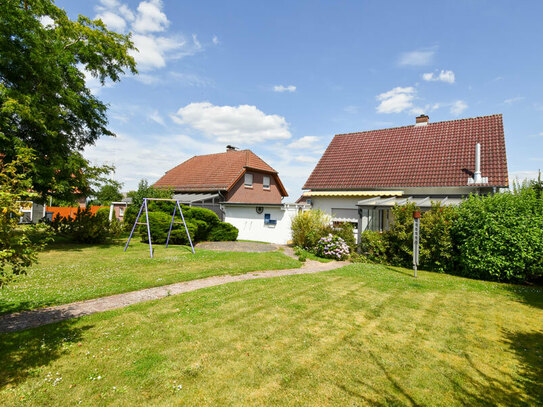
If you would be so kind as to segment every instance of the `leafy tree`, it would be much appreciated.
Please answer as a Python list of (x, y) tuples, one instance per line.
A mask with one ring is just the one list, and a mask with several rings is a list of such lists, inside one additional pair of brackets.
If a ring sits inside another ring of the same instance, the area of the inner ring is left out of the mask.
[(128, 192), (127, 196), (132, 198), (132, 202), (133, 206), (139, 210), (143, 202), (143, 198), (171, 198), (173, 194), (170, 189), (161, 189), (155, 188), (151, 185), (149, 185), (147, 180), (140, 180), (137, 190)]
[(119, 201), (124, 197), (120, 191), (122, 184), (116, 181), (109, 181), (109, 182), (101, 186), (98, 191), (94, 194), (97, 199), (92, 204), (101, 205), (108, 205), (112, 202)]
[(0, 156), (0, 288), (16, 275), (24, 273), (25, 269), (36, 261), (36, 253), (48, 242), (48, 235), (45, 225), (18, 228), (18, 220), (21, 215), (20, 210), (21, 202), (32, 198), (34, 193), (30, 192), (32, 185), (30, 180), (26, 175), (32, 167), (35, 157), (30, 150), (20, 148), (17, 152), (17, 158), (10, 162), (4, 162)]
[[(29, 173), (34, 190), (43, 198), (50, 194), (60, 199), (73, 200), (72, 194), (88, 195), (92, 189), (92, 180), (108, 173), (108, 168), (91, 167), (80, 153), (85, 146), (92, 144), (100, 137), (114, 135), (107, 127), (106, 105), (96, 98), (86, 86), (84, 70), (104, 84), (106, 80), (118, 81), (126, 70), (136, 74), (135, 62), (128, 52), (134, 49), (130, 36), (108, 31), (101, 21), (81, 16), (75, 21), (70, 20), (64, 11), (56, 6), (52, 0), (0, 0), (0, 142), (6, 163), (16, 159), (17, 147), (32, 148), (37, 158)], [(52, 24), (42, 23), (49, 18)]]

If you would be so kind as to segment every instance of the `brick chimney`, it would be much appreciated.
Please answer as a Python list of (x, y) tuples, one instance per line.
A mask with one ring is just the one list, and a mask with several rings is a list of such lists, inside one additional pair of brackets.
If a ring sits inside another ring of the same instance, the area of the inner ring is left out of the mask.
[(427, 125), (429, 120), (429, 116), (422, 114), (421, 115), (416, 117), (416, 126), (420, 126)]

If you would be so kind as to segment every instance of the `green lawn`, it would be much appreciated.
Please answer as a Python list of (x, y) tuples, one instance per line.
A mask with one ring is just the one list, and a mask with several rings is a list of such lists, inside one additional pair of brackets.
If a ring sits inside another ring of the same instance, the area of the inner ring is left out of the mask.
[(33, 405), (46, 406), (69, 405), (211, 405), (297, 405), (320, 406), (353, 405), (416, 405), (439, 406), (481, 405), (537, 405), (543, 400), (543, 295), (541, 287), (524, 287), (476, 281), (420, 271), (418, 280), (411, 277), (411, 271), (372, 265), (355, 264), (330, 272), (241, 282), (205, 289), (20, 333), (0, 335), (0, 399), (4, 405)]
[(161, 245), (154, 245), (155, 250), (154, 259), (150, 258), (148, 245), (133, 241), (127, 251), (123, 253), (124, 243), (120, 241), (113, 244), (101, 245), (54, 244), (47, 250), (39, 255), (39, 263), (30, 269), (28, 274), (20, 277), (14, 282), (0, 290), (0, 314), (93, 298), (178, 282), (226, 274), (239, 274), (259, 270), (295, 268), (300, 267), (301, 263), (278, 252), (250, 253), (217, 252), (197, 249), (194, 256), (188, 247), (178, 246), (170, 246), (167, 250)]

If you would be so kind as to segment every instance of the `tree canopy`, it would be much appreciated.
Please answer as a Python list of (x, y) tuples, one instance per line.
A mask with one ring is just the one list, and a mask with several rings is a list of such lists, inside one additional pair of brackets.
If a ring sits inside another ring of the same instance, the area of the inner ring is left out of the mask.
[(71, 200), (74, 193), (89, 194), (92, 188), (89, 178), (106, 174), (111, 168), (94, 168), (80, 155), (84, 147), (94, 143), (99, 137), (115, 135), (107, 128), (106, 105), (94, 96), (86, 85), (84, 70), (104, 84), (106, 80), (117, 81), (127, 72), (136, 73), (135, 62), (128, 52), (135, 49), (130, 36), (109, 31), (101, 21), (79, 16), (77, 21), (70, 20), (65, 11), (57, 7), (52, 0), (0, 0), (0, 148), (6, 162), (14, 160), (20, 147), (31, 148), (37, 158), (30, 173), (33, 189), (43, 197), (50, 194), (59, 199)]

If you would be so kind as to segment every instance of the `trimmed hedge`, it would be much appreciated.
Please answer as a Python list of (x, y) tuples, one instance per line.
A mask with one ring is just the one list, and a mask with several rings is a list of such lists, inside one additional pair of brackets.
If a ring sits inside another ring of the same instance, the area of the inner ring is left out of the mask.
[[(196, 207), (182, 206), (183, 215), (187, 225), (192, 242), (195, 243), (208, 240), (213, 241), (229, 241), (236, 240), (238, 235), (238, 230), (230, 224), (221, 222), (216, 214), (212, 211), (208, 209)], [(149, 213), (151, 236), (152, 243), (165, 243), (167, 238), (168, 230), (170, 225), (175, 204), (171, 202), (161, 201), (151, 201), (148, 208), (156, 210)], [(179, 223), (174, 223), (171, 234), (170, 241), (171, 244), (189, 244), (183, 224)], [(147, 229), (146, 225), (140, 225), (138, 231), (143, 242), (148, 243)], [(182, 219), (176, 210), (175, 222), (179, 222)], [(132, 223), (129, 227), (133, 225), (138, 212), (136, 212), (132, 219)], [(145, 213), (140, 218), (140, 222), (145, 222)]]
[[(505, 282), (525, 282), (543, 280), (543, 202), (535, 187), (524, 187), (516, 191), (484, 196), (474, 195), (465, 200), (457, 208), (445, 207), (433, 202), (431, 209), (423, 214), (421, 220), (420, 267), (426, 270), (451, 273), (471, 278)], [(382, 233), (366, 231), (362, 233), (360, 247), (363, 258), (370, 261), (407, 267), (412, 267), (412, 245), (413, 211), (417, 208), (412, 204), (397, 206), (392, 209), (394, 220), (390, 230)]]
[(454, 273), (471, 278), (510, 282), (534, 281), (543, 277), (543, 199), (537, 197), (537, 192), (532, 188), (523, 188), (517, 193), (502, 193), (491, 196), (471, 196), (458, 207), (458, 217), (452, 228), (453, 237), (456, 247), (456, 258), (457, 266), (452, 269)]
[[(166, 242), (168, 232), (171, 222), (171, 215), (161, 212), (149, 212), (149, 224), (152, 243), (161, 244)], [(180, 223), (175, 223), (172, 228), (169, 242), (172, 244), (177, 244), (188, 245), (189, 243), (184, 225)], [(186, 220), (187, 227), (192, 241), (195, 242), (195, 237), (197, 232), (198, 226), (190, 221)], [(148, 243), (147, 225), (140, 225), (138, 229), (143, 243)], [(143, 215), (143, 219), (145, 219), (145, 215)]]
[(213, 241), (235, 241), (237, 238), (239, 232), (237, 228), (230, 224), (225, 222), (221, 222), (217, 225), (215, 225), (209, 233), (208, 240)]

